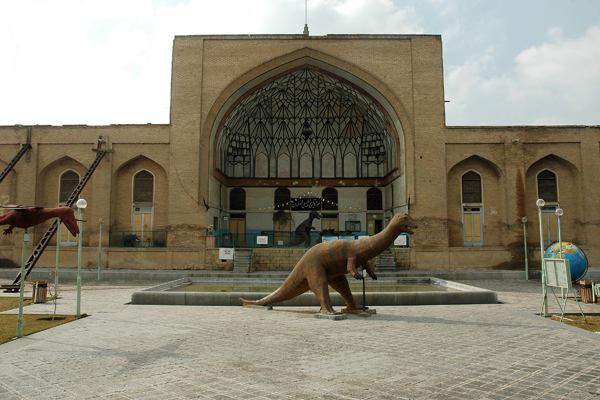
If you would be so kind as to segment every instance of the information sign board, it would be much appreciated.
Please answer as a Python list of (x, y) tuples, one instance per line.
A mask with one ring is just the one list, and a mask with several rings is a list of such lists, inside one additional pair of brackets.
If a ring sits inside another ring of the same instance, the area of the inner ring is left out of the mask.
[(219, 259), (222, 260), (233, 260), (234, 256), (234, 249), (232, 248), (219, 248)]
[(565, 259), (545, 258), (544, 260), (546, 272), (546, 282), (548, 286), (564, 288), (565, 289), (572, 289), (571, 275), (570, 270), (569, 260)]

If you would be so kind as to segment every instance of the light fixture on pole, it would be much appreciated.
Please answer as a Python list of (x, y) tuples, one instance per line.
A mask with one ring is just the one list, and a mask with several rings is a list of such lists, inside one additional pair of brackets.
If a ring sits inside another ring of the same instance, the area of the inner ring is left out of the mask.
[(83, 229), (82, 222), (83, 211), (88, 205), (86, 199), (79, 199), (76, 203), (78, 210), (79, 233), (78, 238), (78, 263), (77, 286), (77, 297), (76, 314), (76, 318), (80, 318), (81, 292), (81, 273), (82, 251), (82, 233)]
[(542, 314), (544, 317), (548, 316), (548, 309), (547, 286), (546, 273), (545, 269), (544, 254), (544, 243), (542, 221), (542, 207), (544, 207), (545, 203), (544, 199), (539, 199), (535, 202), (538, 209), (540, 247), (541, 257), (541, 265), (542, 281), (543, 299)]
[(309, 122), (307, 121), (309, 120), (305, 120), (304, 125), (303, 123), (303, 128), (301, 132), (305, 139), (308, 139), (312, 134), (313, 133)]
[(528, 259), (527, 248), (526, 229), (526, 225), (527, 219), (526, 217), (522, 217), (521, 222), (523, 223), (524, 237), (524, 248), (525, 256), (524, 260), (525, 264), (525, 272), (526, 280), (530, 279), (529, 278), (528, 267)]

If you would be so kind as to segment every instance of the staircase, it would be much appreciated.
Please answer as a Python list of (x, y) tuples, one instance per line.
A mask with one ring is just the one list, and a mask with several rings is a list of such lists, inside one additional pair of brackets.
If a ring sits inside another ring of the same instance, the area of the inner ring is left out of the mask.
[(251, 264), (252, 253), (252, 249), (242, 248), (235, 248), (235, 254), (234, 261), (233, 272), (240, 273), (246, 273), (250, 272)]
[(381, 255), (376, 258), (376, 271), (383, 272), (394, 272), (397, 270), (394, 255), (390, 249), (386, 249)]

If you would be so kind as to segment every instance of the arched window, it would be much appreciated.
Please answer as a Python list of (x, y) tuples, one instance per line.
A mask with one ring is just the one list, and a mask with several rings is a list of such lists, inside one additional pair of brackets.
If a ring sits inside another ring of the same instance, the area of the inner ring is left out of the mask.
[(544, 170), (538, 174), (537, 180), (538, 190), (538, 198), (544, 199), (546, 203), (558, 202), (557, 185), (557, 179), (556, 174), (549, 170)]
[(291, 197), (289, 189), (283, 187), (279, 187), (275, 192), (274, 201), (274, 205), (277, 210), (291, 210)]
[(382, 193), (379, 189), (375, 188), (372, 188), (367, 191), (367, 210), (382, 210), (383, 208), (383, 202)]
[(469, 171), (462, 176), (462, 202), (470, 204), (475, 203), (482, 203), (481, 178), (479, 174), (473, 171)]
[(66, 203), (72, 193), (77, 186), (79, 182), (79, 176), (75, 171), (69, 170), (61, 175), (60, 180), (59, 203)]
[(230, 191), (230, 210), (246, 210), (246, 193), (244, 189), (240, 188), (235, 188)]
[(154, 178), (152, 174), (144, 170), (139, 172), (134, 176), (133, 199), (134, 203), (140, 203), (144, 202), (149, 203), (153, 202), (153, 198)]
[(338, 193), (336, 189), (330, 187), (324, 189), (322, 193), (322, 210), (338, 210)]

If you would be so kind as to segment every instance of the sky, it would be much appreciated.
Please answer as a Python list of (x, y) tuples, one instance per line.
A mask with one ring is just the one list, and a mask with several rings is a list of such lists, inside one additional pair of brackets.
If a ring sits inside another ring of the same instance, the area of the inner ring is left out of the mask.
[[(175, 35), (236, 34), (302, 34), (305, 21), (305, 0), (0, 0), (0, 125), (56, 125), (169, 124), (172, 46)], [(443, 46), (446, 124), (450, 126), (561, 125), (600, 125), (600, 0), (306, 0), (310, 35), (343, 34), (441, 34)]]

